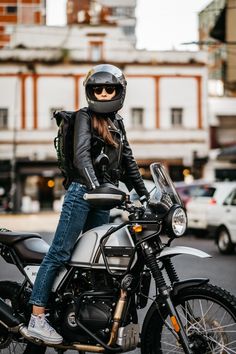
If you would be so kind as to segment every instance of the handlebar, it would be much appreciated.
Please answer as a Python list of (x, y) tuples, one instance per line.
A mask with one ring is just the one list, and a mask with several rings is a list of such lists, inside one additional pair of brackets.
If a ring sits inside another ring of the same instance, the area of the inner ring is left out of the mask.
[(130, 200), (130, 195), (128, 194), (126, 194), (126, 198), (122, 205), (118, 206), (117, 205), (117, 209), (119, 209), (127, 211), (130, 215), (131, 216), (137, 216), (137, 220), (138, 219), (142, 216), (146, 209), (147, 202), (146, 201), (144, 206), (144, 204), (139, 206), (134, 203)]

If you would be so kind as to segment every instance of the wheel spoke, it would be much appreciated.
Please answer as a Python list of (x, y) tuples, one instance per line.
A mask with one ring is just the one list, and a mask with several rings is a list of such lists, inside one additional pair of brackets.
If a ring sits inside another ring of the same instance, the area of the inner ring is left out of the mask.
[[(221, 305), (212, 300), (201, 298), (203, 299), (190, 299), (177, 307), (178, 313), (186, 329), (187, 334), (190, 339), (201, 341), (204, 348), (203, 354), (231, 354), (236, 353), (235, 349), (236, 345), (236, 324), (230, 313)], [(183, 352), (179, 346), (174, 344), (176, 340), (169, 331), (169, 336), (164, 339), (164, 335), (163, 338), (162, 345), (163, 353)]]
[[(0, 343), (2, 347), (2, 350), (0, 347), (0, 354), (23, 354), (26, 348), (27, 344), (23, 339), (19, 337), (12, 333), (5, 331), (6, 330), (0, 328), (0, 333), (1, 339)], [(21, 287), (21, 285), (17, 283), (13, 283), (10, 281), (1, 281), (0, 284), (0, 297), (4, 300), (6, 304), (10, 306), (14, 309), (15, 305), (19, 306), (18, 297)]]
[(0, 349), (0, 354), (19, 354), (23, 353), (26, 347), (26, 343), (14, 341), (12, 341), (9, 345), (9, 346), (3, 349)]
[(168, 341), (166, 342), (162, 342), (162, 344), (168, 347), (172, 347), (169, 349), (168, 350), (167, 354), (168, 353), (183, 353), (183, 350), (179, 347), (176, 345), (174, 345), (168, 342)]

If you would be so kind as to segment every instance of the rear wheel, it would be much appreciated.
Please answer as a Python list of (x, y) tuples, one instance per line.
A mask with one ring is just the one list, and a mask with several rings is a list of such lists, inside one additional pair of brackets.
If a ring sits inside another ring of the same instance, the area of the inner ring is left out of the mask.
[[(11, 333), (0, 323), (0, 354), (44, 354), (47, 348), (43, 347), (40, 347), (31, 343), (27, 343), (21, 335), (15, 333)], [(20, 307), (18, 301), (19, 301), (18, 296), (20, 288), (20, 284), (14, 282), (4, 281), (0, 281), (0, 295), (1, 299), (5, 301), (8, 305), (14, 308)]]
[(234, 246), (231, 240), (230, 234), (229, 233), (227, 229), (223, 227), (218, 231), (217, 240), (217, 245), (220, 252), (220, 253), (225, 254), (232, 254), (234, 250)]
[[(229, 354), (236, 353), (236, 298), (226, 291), (218, 287), (208, 284), (197, 287), (183, 289), (173, 300), (174, 304), (185, 330), (189, 341), (193, 345), (193, 354)], [(170, 330), (164, 323), (157, 310), (154, 306), (152, 311), (147, 317), (147, 323), (144, 322), (145, 330), (144, 338), (142, 338), (142, 354), (157, 354), (180, 353), (184, 353), (182, 346)], [(165, 309), (162, 313), (163, 318), (166, 319), (170, 326)]]

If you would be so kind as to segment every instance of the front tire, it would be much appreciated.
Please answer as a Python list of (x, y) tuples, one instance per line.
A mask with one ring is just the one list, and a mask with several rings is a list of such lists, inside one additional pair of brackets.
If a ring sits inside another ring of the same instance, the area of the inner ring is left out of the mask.
[[(1, 323), (0, 326), (0, 354), (44, 354), (47, 348), (30, 343), (26, 342), (24, 338), (19, 334), (14, 333), (10, 333)], [(0, 296), (2, 300), (3, 300), (10, 306), (14, 309), (21, 307), (21, 305), (23, 309), (24, 305), (23, 304), (19, 304), (19, 300), (18, 296), (21, 286), (21, 285), (15, 282), (5, 281), (0, 281)]]
[[(226, 291), (218, 287), (207, 284), (198, 287), (186, 288), (179, 292), (179, 294), (172, 300), (178, 313), (183, 325), (186, 330), (186, 334), (189, 340), (194, 346), (193, 354), (215, 354), (236, 353), (235, 349), (236, 337), (236, 298)], [(143, 327), (146, 329), (142, 335), (141, 350), (141, 354), (153, 354), (184, 353), (181, 345), (170, 330), (164, 324), (163, 318), (170, 324), (168, 319), (166, 310), (157, 310), (156, 306), (152, 305), (145, 319)]]

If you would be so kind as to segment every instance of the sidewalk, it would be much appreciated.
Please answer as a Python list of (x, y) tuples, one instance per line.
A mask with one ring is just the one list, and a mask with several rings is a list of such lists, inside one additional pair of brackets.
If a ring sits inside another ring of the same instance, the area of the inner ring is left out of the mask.
[(59, 217), (59, 213), (53, 212), (40, 212), (33, 214), (23, 214), (25, 213), (17, 214), (0, 214), (0, 229), (5, 228), (14, 231), (39, 232), (54, 232), (56, 228), (58, 221)]

